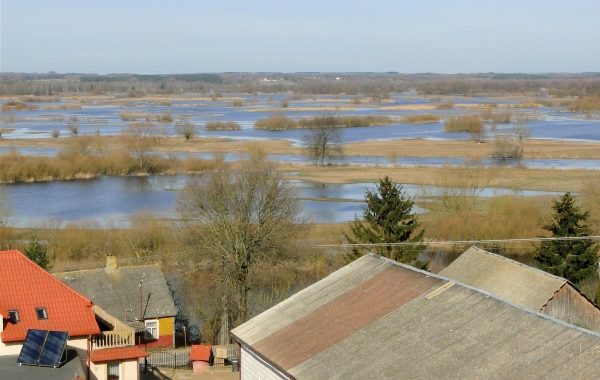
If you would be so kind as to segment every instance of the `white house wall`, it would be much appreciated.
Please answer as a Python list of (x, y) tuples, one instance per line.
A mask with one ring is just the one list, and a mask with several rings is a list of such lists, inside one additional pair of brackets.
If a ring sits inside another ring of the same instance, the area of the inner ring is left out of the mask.
[(252, 352), (243, 345), (241, 348), (241, 358), (240, 362), (241, 374), (241, 380), (275, 380), (290, 379), (288, 377), (266, 362)]

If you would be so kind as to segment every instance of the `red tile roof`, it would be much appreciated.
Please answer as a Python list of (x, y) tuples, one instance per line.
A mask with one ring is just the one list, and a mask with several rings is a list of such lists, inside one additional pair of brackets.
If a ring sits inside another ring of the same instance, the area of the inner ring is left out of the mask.
[[(18, 310), (20, 320), (16, 323), (8, 322), (0, 336), (3, 342), (12, 342), (24, 340), (28, 329), (36, 329), (62, 331), (68, 331), (72, 337), (100, 333), (92, 308), (93, 304), (90, 300), (67, 286), (18, 251), (13, 250), (9, 251), (0, 251), (0, 310)], [(48, 319), (42, 320), (37, 319), (36, 308), (45, 307)]]
[(191, 347), (190, 356), (190, 360), (195, 361), (210, 361), (211, 347), (210, 345), (194, 345)]
[(127, 347), (110, 349), (96, 350), (91, 351), (90, 356), (90, 360), (93, 362), (102, 362), (116, 360), (122, 360), (146, 357), (151, 356), (146, 352), (137, 347), (133, 346), (134, 347)]

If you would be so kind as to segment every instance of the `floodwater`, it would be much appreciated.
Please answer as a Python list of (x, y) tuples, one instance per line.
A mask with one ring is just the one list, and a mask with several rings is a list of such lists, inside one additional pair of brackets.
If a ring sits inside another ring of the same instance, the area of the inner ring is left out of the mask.
[[(348, 164), (370, 166), (405, 166), (409, 167), (424, 166), (431, 166), (440, 167), (446, 165), (462, 165), (470, 160), (466, 158), (434, 157), (397, 157), (392, 164), (389, 158), (378, 156), (346, 156), (333, 162), (338, 165)], [(481, 165), (488, 167), (512, 167), (535, 168), (574, 169), (600, 170), (600, 160), (588, 159), (504, 159), (486, 158), (479, 161)], [(54, 156), (60, 151), (56, 148), (24, 147), (0, 147), (0, 154), (15, 152), (27, 155)], [(306, 163), (311, 163), (307, 157), (295, 155), (279, 155), (275, 154), (268, 157), (273, 160), (280, 162), (301, 164)], [(181, 159), (188, 157), (207, 159), (214, 159), (215, 155), (211, 153), (199, 153), (177, 152), (164, 153), (160, 152), (155, 154), (175, 157)], [(222, 157), (226, 161), (234, 161), (248, 159), (248, 155), (227, 153)]]
[[(121, 120), (121, 113), (143, 113), (157, 115), (168, 111), (174, 119), (185, 116), (201, 127), (207, 122), (217, 120), (238, 122), (243, 129), (236, 131), (201, 131), (204, 136), (222, 137), (237, 140), (285, 139), (299, 144), (304, 134), (303, 130), (275, 131), (256, 130), (252, 127), (257, 120), (272, 115), (273, 111), (287, 95), (254, 95), (237, 94), (233, 96), (242, 99), (243, 107), (233, 107), (231, 101), (187, 100), (174, 100), (170, 106), (164, 106), (142, 99), (122, 100), (130, 103), (127, 107), (111, 104), (94, 103), (82, 105), (82, 109), (64, 110), (52, 109), (67, 103), (37, 103), (39, 110), (12, 112), (17, 119), (6, 127), (14, 130), (2, 135), (6, 138), (50, 138), (52, 129), (58, 129), (61, 136), (69, 136), (67, 122), (73, 118), (80, 126), (80, 134), (93, 134), (112, 135), (121, 133), (128, 123)], [(430, 113), (446, 116), (478, 113), (467, 109), (397, 110), (393, 106), (430, 104), (428, 99), (412, 93), (392, 94), (390, 103), (368, 104), (361, 108), (345, 109), (351, 96), (341, 96), (337, 99), (331, 96), (318, 96), (317, 100), (306, 99), (290, 100), (289, 110), (277, 109), (290, 117), (297, 118), (318, 115), (326, 113), (343, 116), (383, 115), (398, 117), (414, 114)], [(533, 130), (531, 138), (600, 142), (600, 118), (584, 118), (582, 113), (570, 113), (563, 107), (551, 107), (509, 109), (515, 114), (523, 114), (539, 120), (524, 123)], [(438, 123), (418, 125), (400, 123), (386, 126), (344, 128), (342, 135), (343, 142), (356, 142), (372, 140), (412, 139), (416, 138), (437, 139), (470, 139), (469, 133), (451, 133), (443, 131), (443, 122)], [(453, 101), (458, 104), (478, 104), (498, 101), (492, 98), (454, 97)], [(496, 133), (510, 132), (513, 124), (499, 124), (494, 132), (488, 123), (487, 128), (489, 139)], [(159, 125), (165, 134), (174, 136), (173, 123)], [(325, 107), (338, 107), (332, 111), (326, 111)]]
[[(103, 177), (95, 179), (81, 180), (25, 183), (5, 185), (3, 192), (5, 213), (9, 215), (9, 225), (20, 227), (36, 227), (54, 220), (53, 227), (64, 227), (66, 222), (81, 221), (93, 221), (95, 227), (115, 227), (124, 228), (128, 226), (132, 216), (145, 210), (159, 217), (173, 217), (176, 197), (179, 191), (195, 178), (183, 175), (165, 176), (123, 177)], [(375, 189), (373, 184), (347, 184), (341, 185), (321, 184), (299, 181), (290, 181), (298, 188), (306, 219), (313, 223), (339, 223), (354, 220), (355, 215), (362, 216), (365, 189)], [(528, 191), (512, 191), (508, 189), (490, 189), (482, 190), (481, 197), (489, 197), (513, 194), (522, 196), (557, 195), (559, 193)], [(434, 192), (437, 188), (429, 186), (423, 187), (405, 184), (404, 189), (411, 196), (419, 195), (424, 190), (428, 193)], [(414, 211), (418, 213), (428, 212), (424, 209), (415, 206)]]

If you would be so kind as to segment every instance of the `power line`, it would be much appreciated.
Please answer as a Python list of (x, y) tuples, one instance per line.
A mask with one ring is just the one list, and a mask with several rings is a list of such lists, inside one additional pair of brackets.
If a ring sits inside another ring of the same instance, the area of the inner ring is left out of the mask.
[(600, 240), (600, 236), (583, 236), (581, 237), (563, 237), (541, 238), (500, 239), (465, 240), (451, 241), (433, 241), (411, 242), (385, 243), (355, 243), (323, 244), (313, 245), (310, 247), (317, 248), (351, 247), (377, 247), (400, 246), (431, 245), (453, 245), (476, 244), (507, 243), (537, 242), (552, 241), (570, 241), (593, 240)]

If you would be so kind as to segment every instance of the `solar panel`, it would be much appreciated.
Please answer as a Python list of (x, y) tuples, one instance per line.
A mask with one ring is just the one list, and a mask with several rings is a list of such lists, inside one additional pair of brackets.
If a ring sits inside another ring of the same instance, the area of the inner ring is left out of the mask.
[(26, 337), (17, 361), (19, 364), (36, 365), (38, 364), (38, 360), (42, 351), (47, 334), (47, 330), (41, 330), (29, 329), (27, 332)]
[(63, 354), (69, 334), (68, 332), (53, 331), (49, 331), (43, 348), (39, 358), (39, 366), (46, 366), (57, 367), (60, 365)]
[(17, 360), (18, 364), (58, 367), (61, 363), (61, 361), (69, 334), (68, 332), (53, 331), (29, 329), (22, 347), (21, 351)]

